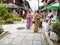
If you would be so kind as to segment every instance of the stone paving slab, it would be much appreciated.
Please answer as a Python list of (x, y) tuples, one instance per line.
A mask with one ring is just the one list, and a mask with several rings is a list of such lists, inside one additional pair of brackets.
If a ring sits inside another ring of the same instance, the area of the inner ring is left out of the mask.
[(17, 34), (11, 34), (11, 36), (7, 38), (13, 38), (13, 39), (17, 37), (19, 35)]
[(6, 44), (0, 43), (0, 45), (16, 45), (14, 44)]
[(0, 43), (8, 45), (16, 36), (17, 38), (17, 34), (11, 34), (9, 35), (2, 40), (1, 39)]
[(11, 39), (15, 38), (18, 34), (10, 34), (8, 35), (4, 38), (0, 40), (0, 42), (4, 40), (10, 38), (8, 39), (12, 38)]
[(0, 45), (4, 45), (6, 44), (0, 43)]
[(34, 33), (34, 40), (41, 40), (41, 36), (40, 35), (42, 34), (38, 33)]
[(25, 38), (25, 39), (32, 40), (33, 40), (33, 34), (27, 34)]
[(25, 36), (25, 35), (20, 36), (22, 35), (18, 35), (10, 44), (20, 45), (23, 40)]
[(18, 34), (18, 36), (24, 36), (28, 34), (26, 33), (21, 32), (17, 32), (13, 34)]
[(32, 40), (25, 39), (23, 40), (21, 45), (32, 45), (33, 40), (32, 42)]
[(6, 45), (10, 43), (13, 39), (10, 39), (8, 38), (3, 41), (1, 42), (0, 43), (5, 44), (6, 44)]
[(33, 41), (33, 45), (42, 45), (42, 42), (40, 41)]

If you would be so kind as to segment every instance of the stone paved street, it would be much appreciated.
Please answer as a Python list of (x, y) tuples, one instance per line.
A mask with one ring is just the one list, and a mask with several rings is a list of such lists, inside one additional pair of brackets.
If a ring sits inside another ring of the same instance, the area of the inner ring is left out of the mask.
[(18, 32), (10, 34), (0, 41), (0, 45), (43, 45), (42, 40), (42, 38), (43, 40), (42, 35), (44, 35), (44, 33), (35, 33), (29, 32), (31, 33), (25, 32), (26, 33), (21, 32)]
[(34, 33), (32, 28), (32, 26), (30, 30), (27, 30), (26, 28), (22, 30), (17, 30), (18, 27), (25, 27), (25, 24), (21, 23), (23, 24), (15, 24), (7, 25), (3, 25), (3, 27), (5, 31), (9, 31), (11, 34), (8, 35), (4, 38), (0, 40), (0, 45), (55, 45), (52, 43), (50, 44), (48, 43), (52, 41), (45, 41), (48, 39), (49, 40), (51, 39), (47, 38), (44, 31), (40, 30), (36, 33)]

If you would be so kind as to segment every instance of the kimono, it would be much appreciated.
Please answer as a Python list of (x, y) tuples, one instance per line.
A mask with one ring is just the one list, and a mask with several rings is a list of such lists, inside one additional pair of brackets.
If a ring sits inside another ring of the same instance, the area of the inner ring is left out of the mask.
[(40, 18), (40, 22), (38, 26), (40, 27), (38, 28), (42, 28), (42, 23), (44, 20), (43, 16), (41, 14)]
[(31, 29), (30, 28), (32, 24), (32, 14), (27, 14), (26, 19), (27, 17), (26, 27), (27, 29)]
[(38, 30), (38, 26), (40, 21), (41, 20), (36, 18), (41, 16), (40, 15), (39, 13), (38, 13), (37, 12), (34, 16), (34, 32), (37, 32)]

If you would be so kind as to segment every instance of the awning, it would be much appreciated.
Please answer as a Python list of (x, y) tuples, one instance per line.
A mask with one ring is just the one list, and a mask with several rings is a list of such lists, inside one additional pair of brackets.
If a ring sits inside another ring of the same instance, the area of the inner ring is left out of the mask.
[(54, 9), (55, 10), (60, 9), (60, 6), (48, 6), (44, 8), (40, 11), (45, 11), (49, 9)]
[(45, 7), (40, 11), (46, 11), (47, 9), (47, 7)]
[(47, 9), (60, 9), (60, 6), (47, 6)]

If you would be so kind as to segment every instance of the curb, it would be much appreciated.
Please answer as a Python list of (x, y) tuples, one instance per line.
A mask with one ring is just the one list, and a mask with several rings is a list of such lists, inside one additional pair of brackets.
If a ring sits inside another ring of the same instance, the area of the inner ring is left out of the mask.
[(7, 33), (8, 33), (8, 31), (4, 31), (1, 35), (0, 33), (0, 36), (2, 36)]
[(45, 35), (49, 44), (50, 45), (54, 45), (53, 41), (51, 41), (49, 37), (47, 32), (45, 32)]

